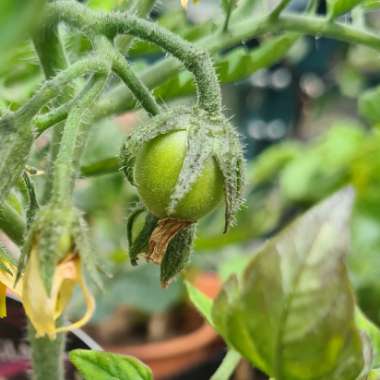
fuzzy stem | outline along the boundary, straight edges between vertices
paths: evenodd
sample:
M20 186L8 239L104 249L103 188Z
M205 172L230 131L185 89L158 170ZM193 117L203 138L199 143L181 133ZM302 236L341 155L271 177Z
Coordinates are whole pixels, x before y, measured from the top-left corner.
M94 56L76 62L65 70L59 73L57 76L50 80L45 82L39 91L22 107L14 114L18 120L29 120L35 116L39 111L41 107L51 100L56 97L59 92L65 85L78 77L88 73L108 73L108 64L106 59Z
M62 21L87 33L104 34L111 39L119 34L129 34L149 41L158 45L170 53L184 64L187 69L193 73L197 84L199 106L204 109L212 115L219 115L221 112L221 97L220 90L214 67L208 53L204 50L196 47L175 34L155 24L133 16L118 13L106 14L95 12L74 1L66 0L55 3L51 3L48 7L46 23L56 23Z
M61 43L58 29L58 25L44 24L35 34L33 40L35 49L39 58L41 66L47 79L54 77L58 72L66 68L68 63L62 43ZM63 123L54 129L52 136L50 147L50 154L44 190L43 201L46 202L50 196L52 172L53 168L53 163L58 152L59 143L61 138L63 127ZM56 106L68 100L72 94L68 91L64 91L58 96L55 101Z
M114 71L132 92L138 100L143 108L151 115L156 115L160 112L160 108L149 89L145 85L136 75L128 63L126 59L112 44L106 37L103 37L99 43L101 43L104 50L107 54L107 57L111 59L112 63L112 67Z
M242 41L271 32L295 31L306 34L332 38L350 43L355 43L373 48L380 51L380 36L368 29L355 27L337 22L329 23L327 18L318 16L295 15L290 13L280 14L276 22L271 22L266 16L261 19L254 17L249 17L240 22L231 24L228 33L222 34L218 32L199 41L197 45L206 49L211 53L234 46ZM106 98L101 100L95 108L94 119L100 119L115 114L119 114L134 108L135 104L131 91L124 86L120 86L111 91ZM140 78L148 88L153 88L165 81L182 69L182 64L175 59L167 58L152 66L143 72ZM63 120L67 115L69 105L58 114L52 113L49 118L42 120L42 116L39 130L44 130L48 128L59 120Z
M31 346L31 354L33 372L32 373L32 380L64 380L64 365L63 360L64 354L65 338L64 334L59 334L54 341L47 337L39 338L35 336L36 334L34 329L30 322L28 322L28 336Z
M155 0L135 0L134 2L130 2L131 5L127 8L127 11L135 12L135 15L139 17L146 18L149 14L154 6ZM120 36L117 42L117 46L120 51L124 54L126 54L131 46L133 41L133 36L122 35L124 36Z
M95 75L78 95L66 121L64 130L61 141L60 147L55 164L53 180L53 188L52 193L53 201L59 203L71 202L73 187L76 171L76 164L78 160L78 151L77 147L81 145L81 139L85 139L86 134L83 130L88 123L89 119L86 113L103 90L107 80L108 76L104 75Z

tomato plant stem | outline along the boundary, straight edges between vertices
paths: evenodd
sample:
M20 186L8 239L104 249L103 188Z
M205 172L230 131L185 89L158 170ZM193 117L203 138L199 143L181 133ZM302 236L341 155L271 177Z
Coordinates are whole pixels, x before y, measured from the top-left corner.
M58 29L58 25L53 25L45 24L38 30L34 36L33 41L35 49L39 58L41 67L45 75L45 79L51 79L60 71L67 67L68 60L67 60L63 45L61 42ZM43 202L47 201L50 196L52 172L53 168L53 163L57 154L60 140L63 128L63 124L59 124L54 130L52 134L52 138L49 150L50 150L46 179L44 187ZM69 88L68 91L62 92L59 97L56 98L54 104L57 106L69 99L72 91Z
M71 201L73 187L77 166L83 146L83 143L87 135L86 130L89 123L93 120L86 114L92 105L103 90L109 76L97 74L93 76L83 90L79 93L67 118L62 136L61 142L55 163L53 179L53 188L52 193L53 201L60 202L66 202Z
M28 335L31 346L31 356L33 372L32 373L32 380L64 380L64 361L63 363L64 354L65 338L64 334L59 334L55 340L51 340L47 337L39 338L35 337L35 331L29 321L28 324Z
M76 2L67 0L49 4L45 22L50 23L57 23L62 21L87 33L104 34L111 39L120 34L129 34L154 43L161 47L181 61L188 70L193 73L197 84L198 92L198 102L200 107L204 109L212 115L217 116L221 113L221 97L219 85L211 59L206 51L193 45L175 34L155 24L140 18L123 13L105 14L90 10Z

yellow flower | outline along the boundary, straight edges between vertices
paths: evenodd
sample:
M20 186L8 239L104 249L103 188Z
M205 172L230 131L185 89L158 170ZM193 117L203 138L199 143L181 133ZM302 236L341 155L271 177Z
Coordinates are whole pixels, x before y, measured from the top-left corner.
M19 282L15 287L15 280L16 266L8 261L2 260L1 259L0 276L0 318L3 318L7 316L6 309L6 292L8 288L16 295L21 299L21 286Z
M95 302L93 297L86 285L81 269L81 261L78 255L69 255L56 266L53 278L50 295L47 292L40 275L38 255L36 250L32 250L25 270L22 287L22 298L25 311L36 331L36 336L41 337L47 335L50 339L54 339L57 333L63 332L78 328L82 326L89 321L95 309ZM72 293L76 285L80 286L86 305L86 312L79 320L71 324L60 327L56 327L56 321L61 315L71 298Z

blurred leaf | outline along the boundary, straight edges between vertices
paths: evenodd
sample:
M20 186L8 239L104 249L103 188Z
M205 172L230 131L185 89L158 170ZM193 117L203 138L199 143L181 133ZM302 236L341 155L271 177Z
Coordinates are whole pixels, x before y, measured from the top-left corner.
M259 47L250 51L244 48L236 48L219 59L215 64L218 77L221 83L228 83L244 79L263 67L271 66L283 58L299 37L297 33L285 33L285 34L262 43ZM180 96L187 95L194 92L194 84L192 75L190 73L183 71L160 86L154 89L155 96L166 100Z
M185 283L186 287L190 300L192 303L203 317L207 320L210 325L213 326L213 322L211 316L212 300L209 298L187 281Z
M294 141L284 141L284 142L271 146L258 156L258 158L254 161L250 175L252 184L256 186L262 183L273 181L278 174L288 162L302 156L302 152L303 150L302 145Z
M95 320L100 320L110 315L121 304L130 306L140 311L148 314L162 312L167 310L182 298L183 294L183 284L178 280L174 282L166 289L160 288L160 278L159 267L150 264L147 264L132 268L125 269L115 274L113 278L107 282L105 281L105 287L108 291L104 294L100 294L97 299L97 309L95 315Z
M369 373L368 378L367 380L380 380L380 369L374 369Z
M342 14L346 13L364 1L365 0L327 0L328 10L329 16L334 18Z
M371 9L375 9L380 7L380 0L364 0L362 5L364 8Z
M359 113L371 123L380 123L380 110L379 106L380 102L380 86L373 88L368 90L361 94L358 101Z
M144 364L135 358L129 356L125 356L104 352L100 352L78 349L70 352L69 356L71 361L79 371L85 380L153 380L153 376L151 370Z
M336 379L343 380L357 379L364 365L360 332L354 327L354 299L343 260L348 250L348 224L353 198L352 190L345 189L313 208L264 246L255 256L246 270L240 285L237 279L233 277L226 283L223 291L215 302L212 313L215 326L233 347L254 364L272 376L283 380Z
M106 11L109 11L117 9L121 9L126 8L127 4L131 3L131 0L88 0L86 4L89 8Z
M229 380L235 370L241 359L241 355L233 349L229 349L222 362L218 369L210 379L211 380Z
M38 23L38 20L42 13L41 10L45 3L45 0L1 0L0 5L0 49L2 53L2 61L0 65L7 63L6 59L10 49L29 33L32 28Z
M380 367L380 331L378 327L368 319L358 306L355 310L355 321L358 328L366 333L371 343L373 356L372 363L373 367Z
M299 202L315 202L327 196L350 180L351 170L350 165L355 161L365 139L365 134L356 123L346 122L342 121L329 129L325 134L312 144L308 150L305 149L303 153L286 165L280 176L280 184L283 191L288 199Z

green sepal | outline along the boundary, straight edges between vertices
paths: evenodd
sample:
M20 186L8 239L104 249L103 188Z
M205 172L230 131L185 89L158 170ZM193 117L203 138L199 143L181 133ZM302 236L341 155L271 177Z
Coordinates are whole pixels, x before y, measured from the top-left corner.
M183 270L188 263L193 249L193 242L195 234L196 226L195 224L192 224L177 233L171 241L168 246L167 250L161 263L160 270L160 277L162 287L167 287L172 280Z
M149 242L150 237L153 231L157 227L158 220L155 216L150 213L146 211L144 207L140 205L132 211L128 217L127 222L127 236L129 248L129 257L132 265L138 265L138 259L141 254L147 253ZM133 228L138 216L142 213L146 213L143 228L138 233L135 237L133 233Z
M50 294L55 268L59 261L63 259L69 252L74 252L73 229L75 219L77 215L73 208L68 206L64 207L53 203L45 206L39 210L31 226L25 242L24 251L19 263L18 277L27 263L31 251L35 249L38 255L41 278L48 294Z

